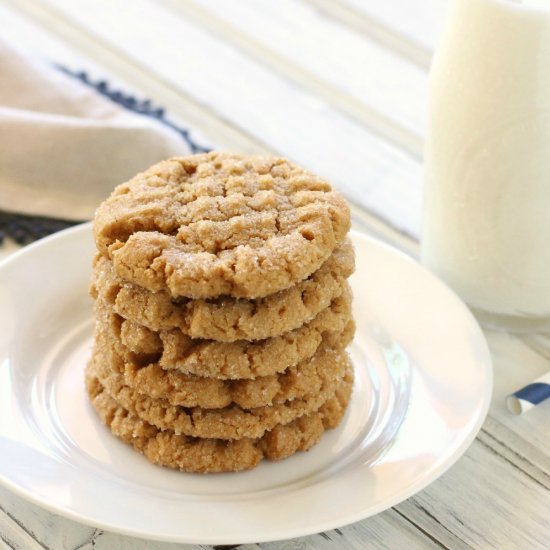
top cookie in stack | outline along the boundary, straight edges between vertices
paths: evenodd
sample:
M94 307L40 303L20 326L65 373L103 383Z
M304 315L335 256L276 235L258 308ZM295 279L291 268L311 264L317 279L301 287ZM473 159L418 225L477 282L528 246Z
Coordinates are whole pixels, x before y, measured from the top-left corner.
M210 153L162 162L117 188L96 213L94 231L97 246L100 253L112 260L115 271L121 277L151 291L168 291L172 297L215 298L223 295L251 299L263 297L288 288L308 277L322 265L349 231L349 209L340 195L333 191L328 183L283 159Z
M353 371L344 348L353 337L349 288L345 280L353 270L353 249L345 238L350 223L348 206L328 183L281 158L211 153L163 161L118 187L96 212L94 232L97 247L92 294L96 300L96 331L94 353L87 370L88 389L97 411L115 434L131 443L154 462L190 471L229 471L254 467L262 457L278 459L313 446L324 430L335 426L343 415L351 390Z

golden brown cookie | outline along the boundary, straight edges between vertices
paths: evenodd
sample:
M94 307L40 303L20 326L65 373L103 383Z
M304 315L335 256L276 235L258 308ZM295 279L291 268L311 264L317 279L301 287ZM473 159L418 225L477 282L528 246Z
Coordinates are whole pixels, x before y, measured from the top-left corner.
M351 316L351 291L347 287L341 296L333 300L329 307L321 312L311 321L298 329L273 338L251 342L244 340L227 343L222 343L209 340L191 339L178 330L153 332L142 326L127 320L122 322L105 307L101 303L97 303L98 331L110 327L112 335L121 341L130 353L126 358L139 365L158 361L164 369L205 377L224 379L243 379L269 375L281 372L313 355L325 337L332 337L333 347L340 349L349 343L353 334L347 333L343 338L339 338Z
M198 407L212 409L227 407L233 403L244 409L256 408L304 397L321 389L324 379L331 377L342 377L342 364L337 362L326 365L305 360L279 374L258 377L254 379L240 380L222 380L214 378L206 378L181 373L175 370L166 371L157 362L141 366L132 361L119 352L120 347L103 333L97 336L94 353L102 364L110 366L112 370L123 376L124 383L137 392L153 398L164 398L172 405L187 407ZM343 333L339 334L338 349L342 349L353 336L353 321L349 321Z
M97 378L88 373L86 382L91 401L103 423L111 429L112 433L144 454L152 463L189 472L198 472L202 473L239 471L254 468L263 457L272 460L279 460L290 456L298 451L306 451L318 441L324 430L336 427L343 417L351 394L352 380L346 379L338 389L335 396L330 399L317 411L304 416L284 426L277 425L260 439L245 438L233 441L210 439L203 439L178 435L170 430L162 431L122 407L106 392Z
M94 234L98 250L113 261L114 269L120 277L152 291L168 290L173 297L209 298L227 295L251 299L265 296L286 289L307 278L322 265L349 230L350 216L346 202L327 182L284 159L268 156L248 156L214 152L160 162L117 188L97 210L94 221Z
M350 239L345 239L318 270L305 280L287 289L265 297L254 300L238 299L226 296L214 299L173 299L167 291L152 292L125 281L116 275L110 260L100 255L96 256L91 292L93 297L108 302L119 315L156 331L166 329L177 328L192 338L200 338L226 342L238 340L257 340L273 337L295 329L314 318L319 312L328 307L332 300L341 294L345 278L351 275L354 269L354 254Z
M331 362L342 363L341 376L324 379L320 390L303 398L273 405L246 410L234 405L223 409L215 409L189 408L173 406L166 399L154 399L139 393L124 384L124 378L99 361L99 356L94 355L87 367L88 375L97 377L109 395L123 407L162 430L172 430L177 434L203 438L228 439L259 438L279 424L285 425L300 417L317 410L334 395L342 380L353 376L353 369L348 354L324 348L313 356L311 361L319 364L318 371L323 372L322 365L327 366Z

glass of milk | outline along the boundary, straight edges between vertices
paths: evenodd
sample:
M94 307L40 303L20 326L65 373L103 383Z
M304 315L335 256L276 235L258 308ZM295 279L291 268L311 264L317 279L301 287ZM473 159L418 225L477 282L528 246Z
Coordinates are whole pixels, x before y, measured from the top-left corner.
M422 261L460 295L484 324L511 330L537 330L550 328L550 0L453 0L446 27L433 61L430 86L430 117L425 156L425 188L422 239Z

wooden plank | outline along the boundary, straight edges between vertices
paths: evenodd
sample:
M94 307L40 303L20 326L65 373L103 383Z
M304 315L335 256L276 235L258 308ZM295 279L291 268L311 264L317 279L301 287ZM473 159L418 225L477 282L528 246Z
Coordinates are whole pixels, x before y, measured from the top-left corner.
M31 504L4 488L0 486L0 507L4 514L13 520L26 537L22 546L24 550L56 550L61 548L76 549L93 533L94 529L66 519ZM0 523L0 534L3 528Z
M533 480L550 491L550 455L547 454L537 446L532 444L525 439L498 422L489 416L478 436L479 441L513 466L524 473Z
M436 482L407 502L398 506L405 513L445 543L444 532L448 531L466 547L500 550L506 548L528 548L532 550L542 550L548 548L550 533L548 522L550 511L550 491L489 448L482 441L476 440L459 462ZM411 508L411 504L417 507L416 514Z
M30 530L22 519L6 510L4 503L11 501L11 498L7 499L0 498L0 549L7 548L11 550L49 550L49 548L37 542L35 534ZM3 497L2 493L0 493L0 497Z
M181 16L190 19L236 46L247 55L254 58L277 73L285 76L376 131L385 138L405 148L420 158L422 151L420 135L424 133L427 86L426 72L384 48L372 40L325 16L311 5L298 0L283 0L275 4L267 0L242 0L230 3L213 0L195 0L183 3L176 0L163 0L162 4Z
M172 544L149 541L102 531L73 521L47 511L31 504L17 496L0 487L0 505L4 510L0 509L0 540L3 536L17 550L155 550L205 550L206 546Z
M272 73L222 41L144 0L128 3L120 0L95 2L84 12L68 0L50 0L47 4L62 8L73 24L111 47L123 52L126 57L178 89L185 90L188 95L221 118L229 121L273 150L297 161L330 180L356 203L375 215L380 215L399 230L416 238L419 233L421 168L418 163L314 96ZM122 15L126 24L118 24Z
M394 507L394 510L416 526L416 528L428 534L433 540L437 541L441 548L456 550L464 550L472 548L462 540L453 532L447 528L442 518L440 519L433 515L420 504L417 501L416 495Z
M336 0L336 3L340 4L359 17L362 18L374 28L383 29L389 37L393 35L394 39L400 40L410 48L415 47L418 51L432 52L436 44L446 13L450 0L409 0L405 3L401 0L388 0L376 3L359 0ZM407 55L406 49L402 52Z

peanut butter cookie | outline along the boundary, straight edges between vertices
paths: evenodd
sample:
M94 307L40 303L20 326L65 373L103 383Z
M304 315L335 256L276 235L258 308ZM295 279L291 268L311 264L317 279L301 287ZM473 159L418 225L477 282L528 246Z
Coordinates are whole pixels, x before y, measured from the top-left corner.
M350 218L348 205L325 181L282 158L267 156L247 156L215 152L162 161L117 188L98 209L94 221L94 233L98 250L113 261L114 269L119 276L151 291L168 290L173 297L211 298L223 295L251 299L263 297L288 288L307 278L324 263L349 230Z
M352 380L345 379L332 398L327 401L319 410L303 416L284 426L277 425L260 439L245 438L233 441L210 439L203 439L176 434L171 430L162 431L121 406L105 390L97 378L88 372L86 383L89 395L93 405L103 423L118 437L131 445L152 463L189 472L209 473L238 471L254 468L263 457L272 460L280 460L288 457L298 451L306 451L318 441L324 430L336 427L342 419L351 395Z
M265 297L254 300L238 299L226 296L213 299L173 299L167 291L151 292L143 288L125 281L116 275L111 261L98 254L94 263L94 274L91 290L92 297L109 302L119 315L156 331L177 328L192 338L212 339L223 343L238 340L258 340L273 337L295 329L314 318L319 312L329 306L332 300L341 294L345 278L352 274L354 267L354 253L350 240L346 239L334 251L321 267L305 280L287 289Z
M108 365L101 364L98 356L94 355L87 368L88 376L97 378L111 397L120 405L143 420L162 430L172 430L175 434L203 438L226 439L259 438L279 424L284 425L315 411L333 397L343 381L353 378L353 369L348 355L344 352L323 348L316 353L311 360L320 373L328 369L329 363L340 363L343 367L338 369L342 376L324 379L320 390L298 399L263 407L246 410L234 405L221 409L186 408L171 405L166 399L154 399L137 392L125 384L123 376L111 370Z
M197 407L212 409L222 408L235 404L244 409L250 409L289 401L321 390L324 380L331 377L341 377L342 364L337 362L326 365L306 359L294 366L288 368L280 374L261 376L254 379L236 380L222 380L214 378L206 378L181 373L176 370L166 371L157 362L141 366L124 357L119 351L119 347L104 335L97 336L94 354L102 364L110 366L112 370L123 376L124 383L137 392L153 398L165 398L172 406ZM339 335L339 350L344 347L353 334L353 321L349 321L343 333Z
M243 379L279 373L313 355L325 336L330 339L336 349L341 349L349 343L353 335L352 330L340 337L351 316L351 291L347 286L342 295L334 299L330 306L318 314L313 320L299 328L285 334L264 340L252 341L240 340L229 343L218 342L211 340L192 339L178 330L154 332L142 326L127 320L123 320L99 302L96 306L98 321L97 331L109 330L114 338L119 340L127 348L126 359L143 366L149 363L158 361L164 369L205 377L224 379Z

